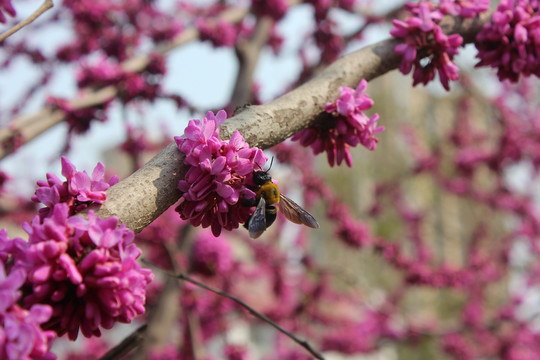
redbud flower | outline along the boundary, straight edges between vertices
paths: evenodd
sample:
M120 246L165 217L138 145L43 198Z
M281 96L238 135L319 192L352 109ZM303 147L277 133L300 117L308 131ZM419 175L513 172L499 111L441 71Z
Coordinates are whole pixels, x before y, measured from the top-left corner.
M40 186L32 197L32 201L44 204L45 208L40 209L40 214L42 218L47 216L57 203L65 203L69 206L71 215L81 211L91 203L104 203L106 199L106 190L111 186L118 182L118 176L111 177L107 183L104 179L105 167L100 161L94 169L91 177L84 171L77 171L74 165L67 158L61 157L62 173L67 181L62 181L53 174L47 173L47 181L38 181L36 185Z
M63 360L97 360L103 357L111 347L103 338L91 338L82 341L82 346L80 340L78 348L67 352L63 352Z
M474 348L469 342L466 338L459 334L455 333L451 333L444 336L442 340L442 349L449 355L453 358L457 360L471 360L475 358L475 353Z
M33 291L24 297L24 305L47 304L53 307L52 317L43 327L55 330L59 337L67 332L70 339L76 339L80 328L85 337L100 336L101 332L100 327L109 329L117 322L129 323L137 315L144 313L145 293L146 285L152 280L153 274L147 269L142 269L136 260L140 255L140 251L133 243L134 233L123 225L117 227L118 219L114 217L103 219L97 217L90 211L87 220L81 217L68 217L69 209L66 204L60 203L55 206L50 217L41 220L37 215L30 224L26 223L22 226L29 235L27 255L28 285Z
M326 19L319 23L315 32L314 36L317 45L321 53L321 61L325 64L331 63L337 59L344 48L345 44L343 37L337 33L337 24L329 19Z
M182 355L179 351L176 345L169 344L165 346L165 347L157 349L151 351L148 357L149 359L150 360L180 360L182 359Z
M326 18L330 9L332 5L332 0L305 0L305 2L311 4L314 8L316 21L320 21L325 18Z
M157 54L152 54L143 73L138 73L126 71L117 63L112 62L107 59L102 59L98 61L97 65L84 64L77 75L79 88L92 87L101 87L113 85L119 88L119 96L122 101L126 103L136 98L142 98L153 101L159 93L161 88L156 82L156 75L163 75L166 71L165 61L163 57Z
M326 150L329 163L333 167L336 160L339 166L344 159L348 166L352 166L352 158L350 152L349 147L361 144L369 150L374 150L378 141L375 135L384 130L384 127L378 127L377 122L379 117L376 113L370 118L362 112L372 107L373 101L368 95L364 93L367 87L367 82L363 79L355 89L344 87L340 87L341 96L333 103L327 104L326 108L326 112L332 114L328 123L318 127L311 127L300 132L294 135L291 140L298 141L304 146L311 146L315 155Z
M46 322L51 317L52 311L51 307L47 305L36 304L27 309L22 308L15 302L20 298L21 294L20 288L24 284L26 277L26 272L20 268L15 269L6 274L3 261L0 261L0 358L10 360L49 360L56 359L55 355L49 351L52 341L55 336L53 331L42 330L40 325Z
M489 66L497 69L497 74L500 80L508 79L513 82L517 82L521 74L525 76L533 75L540 76L540 61L538 60L540 51L540 16L538 15L539 5L537 1L521 0L502 0L492 16L492 21L486 24L477 36L476 45L479 51L477 56L480 60L476 66Z
M224 352L225 355L227 360L243 360L247 358L247 351L246 346L229 344L225 347Z
M200 18L195 21L195 25L200 33L200 37L201 41L208 40L216 47L224 46L229 47L233 46L236 42L239 33L239 29L235 25L230 23L223 20L219 20L217 24L215 24L209 20Z
M6 18L4 14L5 13L12 17L16 16L16 12L15 10L11 3L11 0L0 0L0 22L4 23L6 22Z
M288 5L287 1L283 0L251 0L252 5L251 6L252 11L258 16L268 16L277 21L283 17L287 11Z
M21 266L21 261L24 259L27 248L27 242L19 238L9 239L7 232L5 228L0 230L0 261L4 264L11 264L8 270L12 271L13 269Z
M429 2L421 2L417 4L408 4L408 8L414 16L404 21L395 19L391 22L396 26L389 33L396 38L405 40L394 48L395 53L402 56L402 60L399 69L403 74L409 74L414 67L413 78L413 87L420 83L425 85L433 79L437 70L441 83L445 89L449 91L449 80L455 80L459 79L458 69L453 60L463 42L463 38L457 34L447 36L437 24L442 19L443 13Z
M455 16L459 16L465 18L472 18L489 9L490 4L490 0L439 0L439 7L443 13Z
M218 127L226 120L226 112L222 110L215 115L211 111L201 120L191 120L185 130L184 137L175 137L179 150L187 155L183 163L190 166L184 180L179 181L178 188L184 193L176 210L184 220L189 220L193 226L211 227L212 233L217 237L221 232L222 227L229 230L236 228L247 220L251 214L252 209L242 203L242 199L254 199L255 193L246 187L245 180L247 176L251 175L256 167L262 167L268 159L259 148L251 148L238 131L234 133L229 141L220 140Z
M199 236L193 245L191 257L191 270L194 272L209 276L220 275L226 275L231 269L233 265L232 249L228 241L221 236L216 238L204 230Z
M64 112L65 120L69 127L69 133L84 133L89 129L92 122L95 121L105 122L107 120L106 109L111 102L111 100L106 100L103 104L84 108L76 109L71 105L67 99L48 97L47 103L63 111Z

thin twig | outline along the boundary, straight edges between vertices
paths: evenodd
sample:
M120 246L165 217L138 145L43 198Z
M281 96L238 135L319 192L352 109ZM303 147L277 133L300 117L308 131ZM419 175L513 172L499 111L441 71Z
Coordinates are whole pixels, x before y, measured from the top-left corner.
M280 332L284 334L301 346L307 350L311 355L320 360L324 360L324 357L311 347L307 341L299 339L296 335L284 329L270 319L264 315L258 312L250 306L241 300L230 294L224 291L217 289L215 289L198 281L193 279L185 274L171 274L171 275L200 287L216 294L227 298L233 301L245 309L251 314L257 318L265 322L273 327Z
M147 325L144 324L126 338L119 344L110 350L98 360L113 360L120 359L124 356L129 353L134 349L140 346L144 339L144 335L147 329Z
M17 24L7 31L0 35L0 43L4 41L5 39L32 22L47 10L53 7L53 3L52 0L45 0L43 4L32 14L27 18Z

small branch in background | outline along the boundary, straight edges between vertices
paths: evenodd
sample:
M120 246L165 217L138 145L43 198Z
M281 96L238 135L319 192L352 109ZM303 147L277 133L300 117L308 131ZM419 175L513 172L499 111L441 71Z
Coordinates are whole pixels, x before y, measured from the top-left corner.
M253 77L260 55L262 49L267 42L274 22L271 18L267 17L259 18L251 39L243 42L239 42L235 48L237 57L239 62L239 70L235 85L231 99L230 104L235 108L251 102L253 86Z
M45 0L43 4L32 14L27 18L17 24L7 31L0 35L0 43L13 34L25 26L31 23L47 10L53 7L53 3L52 0Z
M264 315L258 312L250 306L241 300L226 292L218 289L215 289L196 280L184 274L177 274L175 275L171 274L171 276L174 276L181 280L186 281L206 290L210 291L216 294L227 298L233 301L245 309L251 314L257 318L265 322L273 327L280 332L284 334L298 344L308 351L311 355L320 360L324 360L324 357L311 347L307 341L299 339L297 336L281 327L270 319Z
M30 141L46 131L64 120L65 116L64 112L50 107L46 106L39 111L29 114L25 114L13 119L9 128L4 129L0 129L0 144L10 142L13 137L20 136L25 143ZM109 100L117 95L118 89L114 86L108 86L97 90L95 89L83 89L81 96L70 100L69 104L74 110L88 107L100 105ZM164 55L177 48L199 38L199 31L193 26L186 29L179 34L170 42L156 46L150 53L156 53ZM150 55L139 55L122 62L121 66L124 71L133 72L139 72L144 70L150 61ZM215 21L223 21L235 23L242 21L248 13L248 9L242 8L232 8L222 13ZM16 148L5 146L0 146L0 160L16 150Z
M110 350L103 356L98 360L115 360L122 359L126 355L136 348L140 346L144 339L144 335L148 326L145 324L138 328L138 329L126 338L119 344Z

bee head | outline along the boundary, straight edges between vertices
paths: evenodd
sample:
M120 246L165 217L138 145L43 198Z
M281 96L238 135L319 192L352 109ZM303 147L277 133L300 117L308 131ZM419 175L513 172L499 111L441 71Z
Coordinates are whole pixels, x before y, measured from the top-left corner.
M270 170L272 166L274 157L272 157L271 163L269 168L267 170L263 170L257 163L257 166L259 166L260 170L255 170L253 173L253 181L257 186L263 185L268 182L272 181L272 179L269 173Z
M257 170L259 171L254 171L253 176L253 181L257 186L263 185L268 182L272 180L272 179L269 173L268 174L268 169L267 171Z

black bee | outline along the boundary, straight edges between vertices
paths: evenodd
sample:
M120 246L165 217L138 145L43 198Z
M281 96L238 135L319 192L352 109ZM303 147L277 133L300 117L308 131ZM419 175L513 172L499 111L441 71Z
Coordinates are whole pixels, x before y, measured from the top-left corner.
M319 228L319 224L313 216L299 205L284 195L280 193L278 186L273 181L268 171L258 170L253 173L254 190L256 194L254 202L256 209L248 220L244 225L249 231L250 237L257 238L276 220L278 208L282 212L289 221L298 224L303 224L312 228ZM276 208L275 204L279 205Z

